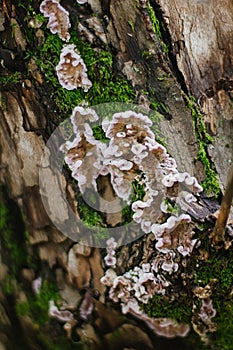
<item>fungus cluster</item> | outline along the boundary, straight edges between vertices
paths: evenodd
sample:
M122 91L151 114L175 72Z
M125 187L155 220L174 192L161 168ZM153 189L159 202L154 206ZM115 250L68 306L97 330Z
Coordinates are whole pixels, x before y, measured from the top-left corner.
M115 302L121 302L122 310L125 314L128 310L129 304L132 301L136 302L136 300L147 304L149 298L153 296L155 293L164 295L166 287L170 284L160 275L155 276L151 268L151 264L143 264L142 267L135 266L134 269L128 271L123 275L117 276L112 269L108 269L105 276L101 280L104 284L110 287L109 295L111 299Z
M57 0L45 0L41 3L40 8L40 10L43 14L44 16L49 18L48 25L47 23L47 28L49 28L52 34L58 34L59 37L64 41L69 41L70 37L69 31L68 31L71 26L69 19L69 14L60 4Z
M192 238L194 234L190 215L182 214L185 202L188 204L197 199L193 194L197 195L202 189L195 178L186 173L179 173L174 159L167 153L165 148L155 140L155 136L151 129L152 123L148 117L140 113L129 111L114 113L111 120L105 118L102 122L102 129L108 142L104 142L95 139L92 128L92 122L97 122L99 118L95 110L79 106L74 109L71 118L74 135L73 140L65 143L61 148L65 155L65 161L72 172L72 177L77 180L79 188L83 195L88 188L97 194L97 182L99 177L108 175L116 197L126 205L130 205L133 212L133 220L138 231L143 234L152 232L156 239L156 248L159 253L159 262L155 264L158 269L160 265L164 271L177 271L177 266L175 259L177 253L184 257L191 254L197 240ZM132 183L135 179L142 186L144 193L143 199L132 201ZM177 213L168 211L173 202L177 205ZM162 263L162 254L164 254L164 260ZM182 205L178 206L181 201Z
M59 310L57 306L55 304L53 300L50 300L49 305L49 316L56 319L61 322L68 322L72 320L73 320L73 314L68 310Z
M163 224L155 224L152 226L152 230L157 240L156 247L159 252L164 253L171 253L177 250L181 255L185 256L190 255L198 239L191 239L194 234L192 227L191 217L185 214L181 214L181 215L177 217L173 216L170 216L167 221Z
M66 163L72 171L72 177L77 180L81 193L85 193L85 189L93 187L96 192L97 190L97 185L96 180L102 168L101 162L102 156L101 143L94 138L92 129L89 123L98 120L98 116L93 109L80 107L78 105L73 111L71 118L71 120L75 137L72 141L67 141L60 149L66 154L64 159Z
M57 65L56 70L58 77L61 86L68 90L72 90L78 87L82 87L86 93L92 85L91 81L88 79L86 66L74 44L70 44L64 46L61 52L59 64Z
M142 311L139 305L139 301L147 303L149 298L154 294L165 294L165 288L170 284L162 278L164 277L157 275L156 278L152 272L150 264L143 264L141 268L137 267L127 272L121 276L117 276L115 272L112 268L107 270L105 275L100 281L110 288L109 293L110 298L115 302L121 302L122 310L123 314L129 313L143 321L158 335L171 338L178 336L185 337L189 331L189 326L181 323L180 324L169 318L151 318Z
M184 257L190 254L198 240L192 238L194 234L190 215L182 214L182 207L177 205L177 213L169 213L168 206L172 203L179 204L179 200L188 204L196 199L193 193L197 195L202 189L195 178L186 173L179 173L174 159L167 153L165 148L155 140L155 136L151 129L152 123L148 117L140 113L129 111L114 113L110 120L106 118L102 121L102 129L108 142L95 139L92 128L92 122L97 122L99 118L95 110L78 106L74 110L70 119L73 127L74 137L72 141L68 141L60 148L65 154L65 161L72 172L72 177L77 180L80 191L84 193L86 189L92 189L93 193L97 193L97 179L101 176L109 175L112 187L116 196L126 204L130 205L133 212L133 220L137 226L138 231L145 233L153 232L156 239L156 249L161 253L166 255L164 263L162 263L163 269L168 269L169 264L172 270L176 270L176 264L173 265L174 252L180 254ZM132 183L135 179L142 185L144 192L144 197L139 200L132 201Z
M186 325L178 325L171 319L151 319L140 310L139 303L146 303L155 294L165 295L167 288L171 285L168 276L178 271L180 261L191 254L198 241L193 238L193 224L189 215L182 213L182 208L178 203L189 203L196 201L196 197L202 189L195 178L187 173L178 173L175 160L167 153L165 147L156 141L154 133L151 129L152 123L147 116L130 110L113 114L111 119L104 118L101 124L105 137L110 141L106 143L95 139L91 125L91 122L101 121L94 109L78 107L74 109L71 119L74 133L74 141L68 141L60 148L65 154L65 161L71 170L73 177L77 180L80 191L84 193L87 188L97 192L97 177L108 175L115 195L131 207L133 214L133 219L138 231L145 233L153 233L155 238L155 253L151 261L141 266L137 266L121 275L117 275L115 269L117 262L115 251L118 243L112 238L107 241L107 254L104 260L108 269L101 280L109 289L109 296L113 301L121 304L123 314L129 312L142 319L158 334L165 334L168 338L177 335L185 336L190 328ZM132 201L132 182L136 179L144 189L143 199ZM176 214L168 208L174 204L178 205Z
M209 326L212 324L212 318L214 318L216 314L216 310L213 307L212 302L213 301L209 298L202 300L202 305L200 311L199 316L203 323Z
M192 322L193 328L200 336L202 341L207 345L209 341L208 337L208 333L217 331L216 330L216 325L212 320L215 316L216 315L216 311L213 307L212 300L209 298L203 298L201 301L201 307L199 312L198 309L195 304L194 307L194 314L192 318Z
M60 61L56 68L58 79L62 87L68 90L72 90L80 87L84 89L86 93L92 85L91 81L88 78L87 73L87 69L85 64L74 44L70 44L68 45L64 45L62 51L60 55ZM47 27L50 29L51 33L56 34L64 41L69 42L70 38L69 29L71 26L69 18L69 12L63 8L57 0L44 0L40 6L40 10L44 16L49 18ZM78 3L85 3L85 0Z
M106 242L107 244L107 254L105 258L104 257L105 263L108 267L109 266L115 267L116 263L115 250L117 246L117 244L113 238L111 238Z

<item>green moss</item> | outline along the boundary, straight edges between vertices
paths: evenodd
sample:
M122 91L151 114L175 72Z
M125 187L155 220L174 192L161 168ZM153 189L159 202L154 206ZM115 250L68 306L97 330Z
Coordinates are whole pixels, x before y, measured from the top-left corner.
M16 312L18 316L30 316L39 327L40 328L44 326L50 319L48 314L49 308L49 301L53 299L56 303L60 298L57 288L55 284L48 281L44 280L41 288L38 294L34 296L29 296L27 302L16 304Z
M56 338L51 338L49 334L47 334L47 329L45 326L54 328L55 326L50 323L54 321L48 316L49 308L49 301L52 300L57 304L59 304L60 298L59 293L55 284L51 282L44 280L42 286L38 295L28 297L28 301L23 303L16 304L16 314L19 316L29 316L33 320L38 331L37 335L39 340L43 343L44 348L47 350L61 350L65 349L68 350L75 349L86 350L87 348L80 342L74 343L69 341L65 335L65 333L59 325L56 331ZM49 321L50 325L48 326Z
M208 260L200 260L197 255L193 254L192 258L188 261L188 265L184 272L191 276L190 279L186 280L186 285L178 287L180 281L175 282L175 287L172 292L164 296L158 295L154 295L150 301L146 304L140 304L141 308L151 317L168 317L177 320L177 322L183 322L191 325L193 302L193 289L198 286L205 287L211 280L215 279L217 281L211 285L212 292L211 299L213 302L213 306L216 310L216 315L212 320L217 326L217 331L214 333L209 333L210 343L214 345L211 349L219 349L228 350L232 349L233 335L233 307L232 298L233 276L233 250L216 250L210 247L208 237L203 237L202 233L200 249L208 252L209 256ZM190 341L190 346L195 343L195 349L208 349L199 341L193 330L186 339L187 345Z
M157 79L160 81L164 81L165 80L170 79L171 75L170 73L166 74L162 74L164 75L158 77ZM175 95L173 94L172 94L173 96Z
M132 203L133 203L138 200L143 200L145 196L145 190L143 185L141 184L135 178L132 183L132 190L131 201L130 199L131 204L124 207L122 211L122 222L124 222L124 224L129 223L133 220L133 215L134 213L131 207Z
M28 254L26 245L28 238L28 234L25 229L23 222L18 209L13 202L9 201L9 208L2 200L0 203L0 225L1 241L4 251L4 259L9 267L10 274L12 278L18 278L19 271L24 267L30 265L31 262Z
M129 21L128 19L128 24L129 24L132 31L133 32L135 32L135 27L134 23L132 19L130 19Z
M10 274L9 274L4 277L5 278L1 281L0 285L2 288L2 289L6 295L13 295L15 290L15 285L16 287L17 282L14 276Z
M233 338L233 304L231 299L227 300L219 299L214 302L214 306L216 309L217 313L215 319L214 317L214 321L217 325L217 332L211 337L212 341L215 345L214 349L228 350L232 350Z
M99 212L96 211L85 203L84 201L80 202L79 203L78 208L80 217L83 223L90 227L94 227L98 226L103 225L103 221L101 216Z
M62 41L56 36L52 35L48 35L40 54L40 58L37 61L38 66L41 67L47 82L53 84L54 91L52 97L61 111L65 113L70 112L79 103L85 100L92 106L102 103L109 102L130 102L134 97L134 93L132 87L124 80L118 77L114 76L113 65L113 57L111 53L107 51L98 52L92 49L90 45L82 42L75 38L71 38L71 43L74 43L79 51L87 67L89 79L92 81L92 86L88 93L84 93L83 89L78 89L70 91L63 89L60 85L58 81L54 70L59 61L59 58L62 47Z
M208 241L208 237L202 240L201 249L208 252L209 256L207 260L200 260L196 257L193 257L188 268L189 272L194 276L191 287L201 286L203 287L208 284L211 280L215 279L216 281L213 285L211 299L213 302L213 306L216 310L216 315L212 320L217 326L217 331L214 333L209 335L211 342L214 344L213 349L230 350L232 349L233 337L233 309L232 298L233 276L233 250L216 250L210 247Z
M60 38L56 35L50 34L44 23L43 27L45 35L45 40L42 47L36 49L35 36L35 28L26 28L26 36L29 48L26 59L34 58L38 67L43 73L46 81L49 85L50 95L58 107L62 119L69 116L74 107L84 100L91 106L108 102L129 102L133 101L135 97L135 93L131 85L125 80L115 74L114 68L113 55L108 49L99 51L92 48L90 44L80 41L75 30L70 30L71 38L69 43L75 44L83 59L87 67L88 76L92 83L92 86L89 91L85 93L81 88L69 91L61 87L56 74L55 69L59 61L61 51L64 44Z
M192 269L192 273L194 276L194 284L204 286L209 283L211 279L216 279L215 287L214 287L216 295L223 296L230 292L233 285L233 252L224 250L218 251L209 248L209 258L206 260L199 260L194 258L191 263Z
M95 244L100 245L104 242L109 238L110 238L109 232L104 221L104 218L98 210L92 209L96 206L96 202L92 207L90 206L83 200L81 195L79 195L78 198L78 209L80 217L81 220L83 225L88 229L89 229L89 233L92 232L92 237L94 240ZM91 198L91 193L88 197L88 200L90 204ZM96 199L97 198L92 198L95 203Z
M151 20L153 32L155 33L160 41L161 45L162 48L165 53L168 53L169 49L167 45L163 42L163 33L166 30L163 24L159 20L156 16L155 12L149 1L147 3L147 10Z
M165 317L173 319L178 322L187 323L187 324L191 323L192 311L192 300L186 295L179 295L179 297L174 300L165 296L158 295L154 295L147 304L141 304L141 307L150 317L155 318L160 317L164 318Z
M92 129L94 138L97 140L99 140L103 142L109 142L109 140L105 135L105 133L100 125L96 125L98 126L94 126Z
M170 112L168 110L168 109L163 102L157 102L152 100L151 103L151 108L155 110L156 111L160 110L165 112L166 113Z
M47 18L46 18L40 13L39 13L35 15L35 19L38 23L42 23L46 22L47 24Z
M18 5L22 12L26 21L32 18L43 24L41 28L44 32L45 37L44 44L39 48L35 34L36 28L26 26L22 28L27 44L27 53L25 57L26 61L33 57L38 67L42 72L48 85L48 93L57 106L57 108L62 120L69 116L74 107L84 100L91 106L106 102L131 102L135 97L135 93L128 82L115 74L113 56L108 47L102 50L96 50L89 44L80 40L76 29L78 24L76 22L70 30L71 38L69 43L75 44L83 59L87 67L89 78L93 84L90 90L86 93L80 88L69 91L61 87L56 74L55 69L59 61L61 51L64 44L58 35L54 35L46 28L47 20L39 12L37 15L30 0L23 3L19 2Z
M205 173L205 178L202 183L203 189L207 194L212 195L216 197L220 194L220 188L218 178L216 173L212 167L209 158L208 159L207 145L212 142L212 137L207 133L204 121L203 122L203 117L193 97L186 97L187 103L191 111L195 129L197 139L199 148L198 155L197 159L203 164Z
M35 15L35 13L34 9L32 5L32 1L31 0L27 0L25 1L18 1L17 6L24 9L26 13L25 17L25 21L27 21L34 13Z
M16 84L20 82L21 74L20 72L14 72L13 74L5 75L0 76L0 85L5 86L9 84Z
M148 0L147 5L147 10L150 17L152 23L152 27L155 34L156 33L158 37L158 38L162 39L161 26L159 21L155 14L154 10L153 9L153 8L149 2Z
M167 212L168 213L174 214L175 215L179 213L179 207L176 203L171 201L170 199L166 198L165 201Z

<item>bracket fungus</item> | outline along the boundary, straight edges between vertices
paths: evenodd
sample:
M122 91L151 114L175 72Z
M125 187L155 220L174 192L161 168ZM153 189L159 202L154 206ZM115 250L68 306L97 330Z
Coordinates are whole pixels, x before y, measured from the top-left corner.
M43 278L40 277L36 278L36 279L32 281L32 289L35 295L38 295L40 292L40 290L42 286L42 279Z
M194 312L192 319L192 325L195 332L200 335L201 339L206 346L209 342L209 333L215 332L217 328L216 324L211 320L216 316L216 311L213 307L212 300L209 298L205 298L207 299L202 299L202 303L199 312L197 306L194 304L193 310Z
M103 118L101 125L107 143L95 138L92 128L92 122L101 122L95 110L78 106L74 109L71 119L74 135L73 141L68 141L60 148L65 154L65 160L78 184L81 193L85 192L86 188L93 189L93 193L98 191L97 181L99 176L108 176L113 190L117 197L131 207L133 213L132 221L139 232L155 234L154 252L147 263L134 267L119 276L116 272L118 259L115 250L118 244L112 236L107 242L107 254L104 259L107 269L105 274L100 281L109 288L109 298L121 304L123 314L129 312L143 320L158 334L168 337L185 336L189 330L189 325L179 324L170 319L153 319L143 313L139 306L147 303L155 294L165 295L168 289L172 285L170 275L179 273L181 262L192 254L193 248L197 246L198 240L193 238L194 233L192 219L188 214L183 214L181 202L189 204L196 201L199 193L203 190L195 178L186 172L179 173L175 161L167 152L164 146L157 142L151 127L153 122L145 115L131 110L114 113L111 118ZM132 192L132 183L135 179L143 189L143 193L140 199L133 199ZM173 206L174 202L177 207L175 212Z
M157 241L156 246L157 250L163 253L167 253L171 250L177 250L182 256L190 255L198 239L191 239L194 234L192 228L191 217L185 214L181 214L179 217L171 216L168 219L164 224L153 224L152 228L152 232L153 232Z
M155 276L153 272L150 264L143 264L142 267L138 267L138 266L122 275L118 276L114 273L112 269L107 270L107 274L101 279L101 282L109 287L110 287L109 294L110 298L115 302L121 302L122 309L126 313L128 303L133 300L135 304L139 302L147 303L149 298L150 298L155 294L165 294L165 289L171 284L167 281L160 275Z
M70 44L64 46L61 52L59 64L56 66L56 70L58 77L60 83L62 87L68 90L73 90L79 87L83 88L86 93L90 89L92 84L87 75L87 69L85 64L74 44Z
M168 211L166 202L179 203L179 197L188 203L195 201L198 194L202 189L195 178L187 173L179 173L175 161L167 152L164 146L157 142L151 129L152 123L147 116L130 110L113 114L111 119L106 118L102 119L102 129L108 142L95 139L92 128L92 122L100 121L95 109L76 106L72 114L71 120L73 127L74 137L73 141L68 141L60 148L65 154L65 161L72 172L72 177L76 179L82 195L86 189L92 189L95 194L98 190L97 181L99 177L108 175L114 192L117 197L131 207L133 214L133 220L138 228L138 232L147 233L153 232L157 240L156 247L158 251L165 254L170 251L177 251L184 257L190 254L197 240L192 239L193 233L190 215L181 214L182 209L181 205L175 214ZM140 200L132 200L132 183L136 180L143 189L144 193ZM112 265L116 259L112 256L108 263Z
M117 246L117 244L114 239L115 238L112 238L108 239L106 243L107 243L107 253L108 253L106 257L104 258L105 262L106 265L109 266L115 267L116 263L115 250Z
M61 322L68 322L72 320L74 318L72 313L68 310L59 310L57 306L55 304L53 300L50 300L49 305L49 316L56 319Z
M69 41L70 37L69 31L68 31L71 26L69 19L69 12L64 9L57 0L45 0L41 3L40 7L40 11L44 16L49 18L48 25L47 23L47 28L49 28L52 34L56 34L57 33L60 38L64 41Z
M207 325L210 325L212 322L212 317L213 319L216 315L216 311L213 307L212 302L213 301L209 298L205 299L202 299L202 304L199 315L200 319Z
M183 337L185 337L188 333L190 329L189 325L181 323L179 323L169 318L152 318L147 315L141 311L137 302L134 298L125 306L127 307L123 309L123 313L127 313L128 312L137 318L145 322L149 328L153 330L157 335L162 336L168 338L173 338L178 336Z
M78 4L83 5L83 4L88 3L88 0L76 0Z

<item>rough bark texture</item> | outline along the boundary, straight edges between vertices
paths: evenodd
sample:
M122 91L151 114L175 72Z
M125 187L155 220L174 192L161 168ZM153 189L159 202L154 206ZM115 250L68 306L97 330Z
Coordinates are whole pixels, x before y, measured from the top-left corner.
M232 45L233 25L232 21L233 11L233 6L232 1L182 1L159 1L164 19L169 30L178 68L182 74L186 85L188 89L198 100L204 114L205 120L211 133L215 135L214 142L214 148L209 150L210 156L212 157L221 180L225 185L226 181L226 174L221 170L227 168L232 160L232 107L232 88L233 84L232 63L232 55L233 49Z
M46 73L41 71L27 52L33 50L26 33L32 31L39 47L46 27L32 29L29 24L39 12L39 1L27 1L21 6L17 1L1 0L0 25L1 86L0 91L0 167L1 201L8 210L8 215L2 208L1 229L2 240L0 266L0 349L19 349L81 349L85 343L84 349L151 349L198 348L196 336L192 334L188 344L182 340L169 340L158 337L136 318L123 316L119 307L111 304L106 296L106 288L99 280L104 274L103 252L99 249L82 246L62 235L52 224L44 209L39 192L38 171L45 142L61 119L61 113L52 98L52 88L46 81ZM167 30L156 31L149 14L146 1L119 0L90 1L84 6L78 6L75 1L68 0L60 2L70 13L73 21L76 16L88 31L76 34L84 42L93 40L92 47L102 49L105 45L96 31L88 27L86 20L95 14L102 22L109 50L114 54L114 73L128 80L135 90L135 102L151 106L151 100L158 106L158 110L163 116L159 122L160 132L164 136L167 149L176 160L180 171L186 171L203 181L205 177L204 165L197 159L199 147L198 127L194 126L192 117L193 111L188 105L187 93L194 95L202 111L208 130L213 136L213 144L205 145L206 157L216 170L223 189L226 182L227 169L232 161L233 147L232 141L233 131L232 103L233 11L232 1L192 1L174 0L150 2L160 22L160 29L166 26ZM16 305L30 300L40 313L42 307L33 302L32 281L39 276L58 286L62 307L78 314L77 306L87 307L91 304L94 309L86 323L77 315L72 334L55 321L39 321L35 310L29 316L17 311ZM119 272L150 259L154 247L149 235L135 243L122 248L119 254ZM64 178L64 185L70 204L75 202L73 188ZM217 207L207 200L199 205L207 208L208 214ZM42 305L52 299L53 293L48 290ZM19 78L15 83L11 78L15 72L19 72ZM162 38L169 47L168 54L164 52ZM23 256L14 255L17 244ZM205 209L196 209L198 220ZM31 263L23 257L24 253L30 257ZM24 236L25 226L29 233L28 237ZM56 347L50 344L56 340Z

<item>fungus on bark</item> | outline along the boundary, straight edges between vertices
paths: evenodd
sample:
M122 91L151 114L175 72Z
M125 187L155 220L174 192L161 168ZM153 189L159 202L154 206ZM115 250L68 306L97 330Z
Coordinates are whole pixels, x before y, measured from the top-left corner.
M171 216L168 219L164 224L153 224L152 228L152 232L153 232L157 241L156 246L157 250L163 253L167 253L171 250L177 250L181 255L185 256L190 255L198 239L192 239L193 234L194 236L193 228L190 215L182 214L179 217Z
M121 302L122 309L126 310L127 304L131 301L147 303L150 298L155 294L165 294L165 290L170 284L163 276L159 274L155 274L151 265L152 264L143 264L141 268L137 266L133 269L126 272L125 274L118 276L116 274L112 269L107 270L106 274L101 280L102 283L110 287L109 293L109 297L115 302Z
M138 230L146 233L153 232L156 239L155 253L147 264L135 267L121 275L117 275L114 269L117 264L117 257L115 253L117 244L112 237L107 242L107 254L104 260L108 269L100 281L109 288L109 298L121 304L123 314L129 312L145 321L158 334L170 337L178 335L185 336L189 329L189 325L178 326L172 319L152 319L141 311L139 304L142 303L146 304L153 295L157 294L164 295L171 282L166 279L179 270L179 263L182 259L191 254L198 240L193 238L194 233L191 216L181 213L183 208L179 207L177 213L169 212L167 202L178 203L179 195L187 204L195 201L198 194L202 189L195 178L187 173L179 173L175 161L167 152L164 146L157 142L151 129L152 123L147 116L130 110L113 114L111 119L102 119L102 129L109 140L107 143L95 139L90 123L99 119L94 110L81 107L75 107L71 120L75 137L73 141L68 141L61 148L65 154L65 160L72 171L72 176L77 179L80 191L84 192L86 186L97 191L97 176L109 174L112 187L116 195L130 205L133 211L133 220L138 226ZM144 196L139 200L132 201L132 183L136 178L144 190Z
M102 144L94 139L93 133L88 123L86 123L87 119L94 121L98 117L94 111L88 108L76 107L73 112L71 119L73 126L73 130L75 134L75 137L73 141L67 141L63 146L62 144L61 150L66 154L64 159L66 163L72 171L72 177L78 181L79 188L82 194L88 188L94 188L95 191L97 191L97 187L96 180L101 172L102 160L102 155L101 148Z
M157 335L162 336L168 338L173 338L178 336L182 337L186 337L190 329L189 325L188 324L180 323L172 319L168 318L152 318L147 315L141 311L137 302L135 299L133 299L129 301L129 303L122 309L123 313L129 313L135 317L145 322L149 328L153 330Z
M140 224L141 230L146 233L151 232L152 225L157 222L158 218L161 214L161 209L160 204L167 198L174 200L178 199L177 187L181 182L185 190L185 198L188 203L196 198L190 192L199 193L202 189L196 179L187 173L179 173L177 169L175 160L167 153L165 148L155 140L155 136L151 129L152 123L148 117L140 113L129 111L114 113L111 120L104 119L102 123L102 128L106 137L110 139L108 144L104 143L99 140L95 140L93 134L91 127L88 123L88 117L91 122L98 118L95 112L90 109L85 111L82 107L76 107L72 115L72 120L74 132L76 136L72 143L67 142L63 149L67 153L65 159L72 171L73 177L78 178L81 186L80 176L85 183L88 175L90 187L92 183L96 191L96 180L99 175L110 175L112 187L118 197L130 204L132 191L132 182L137 178L144 189L145 195L143 199L132 203L132 209L134 213L133 218L136 223ZM91 163L89 163L88 174L83 174L82 168L87 172L87 162L83 167L84 157L92 155ZM87 151L89 144L93 149ZM93 156L97 159L94 161ZM76 156L79 152L80 156Z
M105 261L106 266L110 266L115 267L116 263L115 250L117 246L117 244L114 239L115 238L111 238L106 241L107 246L107 253L108 253L104 259Z
M79 87L83 88L86 93L90 89L92 84L87 75L87 69L85 64L74 44L70 44L64 46L61 52L59 64L56 66L56 70L58 77L61 86L68 90L73 90Z
M59 310L57 306L55 304L53 300L50 300L49 305L49 316L56 319L61 322L68 322L72 320L74 318L72 313L68 310Z
M87 290L85 294L83 299L79 308L79 315L82 320L87 321L91 314L92 314L94 307L92 296L90 290Z
M51 33L55 34L57 33L60 38L64 41L69 41L70 37L69 31L68 30L71 26L69 19L69 12L64 9L59 3L57 0L44 0L41 4L40 6L40 10L44 16L50 18L46 27L50 29Z
M38 295L42 286L42 279L43 278L40 277L36 278L36 279L32 281L32 286L33 292L36 294L34 295Z
M215 316L216 315L216 311L213 307L212 300L209 298L205 298L207 299L202 299L202 302L200 310L198 312L198 307L194 304L193 310L194 312L192 319L192 325L195 332L200 335L201 339L205 344L206 346L209 342L209 339L208 334L216 331L217 330L217 326L216 325L212 320Z
M157 273L162 270L163 272L167 272L170 274L174 273L174 272L178 271L179 266L177 262L175 260L176 256L175 252L171 250L172 251L169 251L165 254L158 254L155 259L153 263L153 270Z

